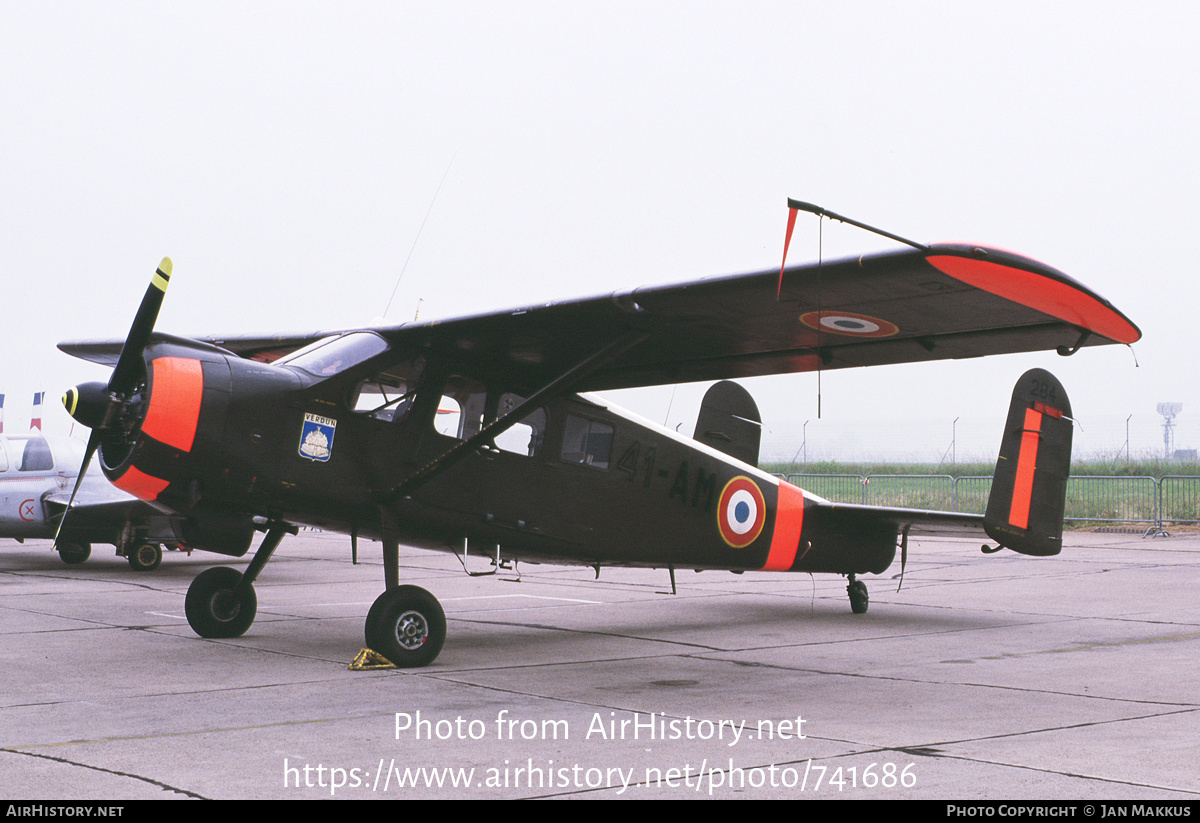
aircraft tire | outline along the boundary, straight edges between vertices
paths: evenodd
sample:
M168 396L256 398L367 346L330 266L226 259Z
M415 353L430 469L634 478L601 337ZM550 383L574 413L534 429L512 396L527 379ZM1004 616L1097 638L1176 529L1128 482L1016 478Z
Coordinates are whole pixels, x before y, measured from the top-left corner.
M83 564L90 556L91 548L89 543L60 543L58 550L61 560L65 563L72 565Z
M434 661L442 649L446 634L446 621L444 612L438 600L429 592L419 587L408 585L386 590L374 603L369 611L364 630L365 639L368 647L388 658L392 663L401 668L422 667Z
M185 613L190 626L199 636L207 638L228 638L239 637L246 632L255 619L258 600L252 587L248 587L239 599L235 599L234 592L243 574L230 567L214 567L203 572L194 579L188 590L185 600Z
M866 585L861 581L854 581L848 585L847 589L850 600L852 612L856 614L862 614L868 612L869 602L869 596Z
M162 560L162 549L158 544L150 543L143 543L136 546L132 552L125 556L132 569L139 572L149 572L158 568Z

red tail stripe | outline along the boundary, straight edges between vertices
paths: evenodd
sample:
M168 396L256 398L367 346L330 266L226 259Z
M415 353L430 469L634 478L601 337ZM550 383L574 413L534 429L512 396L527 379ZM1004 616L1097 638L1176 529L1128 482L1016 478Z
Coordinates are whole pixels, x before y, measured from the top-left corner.
M804 496L800 489L785 482L780 482L778 488L775 524L767 561L761 570L776 571L789 571L798 551L803 522Z
M1009 519L1010 524L1022 529L1027 529L1032 496L1042 417L1042 413L1034 408L1026 409L1022 438L1018 457L1011 509Z

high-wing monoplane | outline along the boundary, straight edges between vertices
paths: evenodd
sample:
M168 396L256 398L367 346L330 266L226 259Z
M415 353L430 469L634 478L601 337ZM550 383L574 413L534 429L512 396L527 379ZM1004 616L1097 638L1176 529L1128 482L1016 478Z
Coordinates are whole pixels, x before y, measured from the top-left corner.
M188 622L201 637L240 637L254 621L257 605L253 584L286 534L305 524L382 542L385 591L370 608L364 629L367 644L400 666L428 665L442 649L447 621L434 595L399 580L399 544L483 555L498 565L514 560L657 567L705 570L822 572L846 576L853 611L866 611L868 593L859 575L884 572L913 535L934 532L977 534L1016 552L1037 556L1059 552L1071 435L1071 408L1060 382L1044 370L1029 371L1016 382L986 515L834 504L757 469L759 414L738 385L720 382L706 396L693 439L623 412L591 393L599 390L1053 349L1068 355L1085 346L1137 341L1139 329L1108 302L1056 269L1010 253L971 245L914 245L905 250L445 320L315 334L187 339L152 330L172 268L166 259L153 277L126 341L61 343L70 354L114 367L109 382L78 385L63 397L72 416L92 429L84 462L95 454L112 484L169 515L184 545L240 558L249 551L256 529L266 533L244 572L220 566L197 575L184 599Z

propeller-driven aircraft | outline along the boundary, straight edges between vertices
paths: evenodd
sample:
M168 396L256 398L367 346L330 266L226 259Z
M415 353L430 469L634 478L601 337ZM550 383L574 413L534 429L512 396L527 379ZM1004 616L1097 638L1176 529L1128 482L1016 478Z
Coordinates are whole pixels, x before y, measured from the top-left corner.
M1046 371L1032 370L1016 381L987 514L978 515L831 503L757 469L759 416L753 402L737 384L719 382L706 396L693 439L619 410L590 391L1052 349L1068 355L1082 347L1139 340L1138 328L1104 299L1055 269L1015 254L976 246L910 244L913 248L844 260L651 288L441 321L296 335L184 339L152 330L172 269L165 259L154 276L125 341L60 343L62 351L114 367L109 382L78 385L63 397L70 414L91 428L84 468L95 454L111 483L169 516L182 545L235 557L247 554L256 529L267 533L243 573L224 565L197 575L184 600L188 622L203 637L238 637L252 625L257 606L253 583L287 534L303 524L380 541L386 589L369 609L365 642L399 666L423 666L436 659L446 636L446 616L432 593L399 582L399 544L486 556L498 566L513 560L667 568L700 570L821 572L846 576L853 611L866 611L869 597L859 575L884 572L915 534L975 534L1021 554L1044 556L1060 552L1072 413L1062 385Z
M57 527L70 499L72 485L78 481L83 454L82 444L70 438L44 435L40 429L40 400L41 392L35 398L31 430L26 434L0 434L0 537L17 539L58 537L55 547L63 561L69 564L83 563L90 556L92 543L109 543L115 545L118 556L124 556L135 571L151 571L161 564L163 543L173 547L178 543L170 529L170 519L146 503L114 487L102 477L93 475L80 483L71 522L60 533Z

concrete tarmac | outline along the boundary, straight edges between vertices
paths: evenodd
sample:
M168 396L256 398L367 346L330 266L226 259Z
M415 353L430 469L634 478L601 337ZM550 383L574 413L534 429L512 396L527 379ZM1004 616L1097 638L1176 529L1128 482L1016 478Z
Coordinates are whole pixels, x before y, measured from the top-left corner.
M402 549L401 579L434 592L448 615L448 640L437 662L422 670L352 670L347 666L363 646L363 619L383 584L379 546L364 541L356 567L345 536L306 532L286 540L257 583L258 619L242 639L211 641L194 636L182 614L186 588L199 570L222 563L246 564L214 555L167 553L157 572L135 573L105 545L83 566L65 566L43 541L0 541L0 625L4 688L0 700L0 791L6 799L144 799L669 798L1014 799L1196 801L1200 796L1200 609L1197 598L1200 534L1069 533L1060 557L983 556L976 541L912 540L901 590L898 561L883 577L866 576L872 601L867 615L851 614L842 577L678 571L675 596L666 571L602 569L528 565L493 577L468 578L455 556Z

